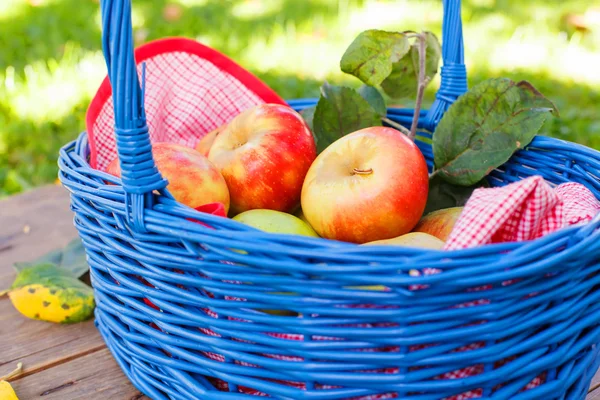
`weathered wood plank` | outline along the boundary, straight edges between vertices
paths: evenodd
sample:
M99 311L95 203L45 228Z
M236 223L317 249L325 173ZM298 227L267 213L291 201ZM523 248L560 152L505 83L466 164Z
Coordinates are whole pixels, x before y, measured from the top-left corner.
M50 185L23 194L0 200L0 289L10 286L14 278L13 262L26 261L34 259L67 243L76 237L76 231L73 225L73 215L69 207L69 198L68 193L62 186Z
M69 208L68 192L64 188L57 186L47 186L42 188L0 201L0 242L5 250L0 250L0 288L8 288L14 278L13 263L17 261L28 261L66 244L77 235L72 222L72 213ZM12 306L8 297L3 297L0 302L0 375L12 370L17 362L23 362L25 373L31 373L102 348L103 343L92 321L74 325L64 326L28 319L20 315Z
M69 325L61 325L32 320L24 317L16 311L8 299L1 299L0 304L0 376L5 374L14 369L17 362L23 362L24 373L31 373L66 361L103 348L104 344L92 321Z
M110 355L92 321L71 325L60 325L26 319L11 306L9 298L0 299L0 376L11 371L18 362L23 362L23 374L12 383L21 399L30 399L42 396L46 399L146 399L131 385ZM14 262L31 260L66 244L77 236L72 221L73 215L69 208L68 192L60 186L51 185L0 201L0 289L9 287L16 275L12 267Z
M77 235L73 226L67 191L62 187L51 185L0 201L0 288L7 288L14 278L13 263L17 261L28 261L66 244ZM15 310L7 297L0 300L0 375L13 369L17 362L24 362L24 374L29 374L103 348L103 343L92 321L69 326L64 326L26 319Z
M585 400L600 400L600 370L598 370L593 378L589 389L590 391L587 396Z
M40 398L47 400L105 399L126 400L137 400L148 399L132 386L120 369L108 350L103 349L72 361L50 368L38 373L15 380L11 384L21 400Z

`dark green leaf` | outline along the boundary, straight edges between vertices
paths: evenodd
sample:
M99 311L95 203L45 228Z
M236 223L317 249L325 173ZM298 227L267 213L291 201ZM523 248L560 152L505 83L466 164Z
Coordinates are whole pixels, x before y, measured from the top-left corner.
M11 287L14 290L28 285L37 284L49 287L55 287L63 289L76 288L82 290L91 292L91 288L86 285L82 282L78 280L76 276L68 270L59 267L51 263L42 263L30 266L21 270L17 275Z
M397 62L393 64L391 73L381 84L382 89L391 97L396 98L410 97L414 96L417 90L418 81L419 63L418 44L416 43L411 46L410 53L410 57L404 57ZM441 55L441 48L437 38L432 32L423 32L426 36L426 59L425 57L426 66L425 70L428 84L434 78L437 72Z
M316 145L318 143L318 139L314 132L314 115L316 108L316 106L311 106L313 107L308 107L304 109L300 112L300 114L308 126L312 134L314 140Z
M312 131L314 130L313 125L314 114L316 109L316 106L312 106L304 109L300 111L300 115L302 116L304 120L311 130Z
M314 116L314 132L317 138L317 150L319 153L332 143L347 134L363 128L382 125L381 119L377 112L371 106L356 90L350 88L338 86L333 86L326 83L321 88L322 93L316 108Z
M358 93L368 102L379 115L383 117L387 114L387 109L386 105L385 100L379 91L375 88L371 86L367 85L363 85L358 89Z
M87 262L87 258L83 244L81 240L78 238L68 244L63 250L63 256L62 261L60 267L67 270L71 271L75 276L80 277L88 271L89 267Z
M77 277L80 277L86 273L89 269L86 258L85 250L81 241L79 238L72 240L64 249L57 249L50 252L35 260L26 262L18 262L13 265L18 272L30 267L42 264L53 264L60 268L68 270Z
M43 264L54 264L58 266L62 262L63 253L62 249L56 249L46 254L35 260L28 262L18 262L14 263L14 268L19 272L26 268L30 267L34 265Z
M489 185L485 179L472 186L463 186L455 185L444 180L438 176L433 176L429 181L429 192L426 207L423 215L425 215L437 210L441 209L464 206L474 190L480 187L488 187Z
M396 32L390 32L379 30L367 30L358 35L356 39L352 42L344 54L341 60L340 65L342 71L355 76L368 85L375 86L380 84L392 71L392 64L401 59L409 50L409 45L408 40L404 34Z
M418 80L417 73L417 68L413 63L413 57L403 57L400 61L393 64L391 74L381 83L381 87L387 95L393 98L402 98L414 96L417 90L417 84Z
M481 180L493 170L507 161L517 149L521 149L530 143L552 111L556 111L555 106L529 83L524 81L516 83L509 79L490 79L479 84L458 99L448 110L439 123L433 136L433 148L436 173L449 182L460 185L469 186Z

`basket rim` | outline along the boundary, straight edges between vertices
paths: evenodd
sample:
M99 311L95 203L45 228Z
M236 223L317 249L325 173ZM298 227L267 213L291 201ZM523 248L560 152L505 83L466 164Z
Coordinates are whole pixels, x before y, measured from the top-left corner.
M445 250L424 249L401 246L370 247L318 237L310 237L295 235L264 232L229 218L224 218L196 211L165 196L156 196L156 203L153 209L148 210L154 218L161 218L157 215L179 218L178 228L187 239L193 240L194 235L209 235L216 230L220 236L226 235L228 240L243 240L244 235L251 233L253 238L260 242L268 242L282 248L297 245L310 247L313 251L325 251L337 257L349 251L355 256L362 254L400 256L412 258L422 256L423 254L436 255L441 258L478 256L526 251L533 251L541 245L558 240L566 236L572 237L591 236L585 234L594 232L600 224L600 214L590 222L566 227L537 239L518 242L487 244L465 249ZM81 157L96 180L103 180L113 185L103 188L99 187L94 189L95 195L102 194L112 197L124 197L125 193L119 179L106 173L92 168L83 155L87 150L87 134L84 130L77 140L67 144L61 149L59 178L62 184L74 194L78 189L69 189L70 185L62 170L68 167L64 160L68 153L79 151ZM556 138L541 136L536 136L530 145L522 151L527 151L531 148L553 149L561 145L573 146L582 153L589 156L600 155L600 153L586 146ZM212 229L204 227L189 220L194 219L219 228ZM82 173L85 168L79 167L77 172Z

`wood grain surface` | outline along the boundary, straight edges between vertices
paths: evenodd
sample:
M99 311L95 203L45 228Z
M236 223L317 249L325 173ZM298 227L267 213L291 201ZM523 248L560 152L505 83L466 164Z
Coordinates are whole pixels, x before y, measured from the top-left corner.
M10 381L21 400L41 398L45 400L56 399L66 400L77 399L97 400L112 399L146 399L131 385L109 353L92 321L69 325L61 325L27 319L17 312L6 296L0 299L0 377L15 369L18 362L23 362L23 374ZM76 237L77 233L73 226L73 215L70 209L68 192L63 187L51 185L0 201L0 291L9 288L16 274L12 266L14 262L32 260L66 244Z
M69 400L74 399L98 400L121 399L134 400L149 399L144 396L127 381L107 348L101 350L76 359L64 364L51 368L12 382L12 386L21 400L35 399L40 398L46 400Z

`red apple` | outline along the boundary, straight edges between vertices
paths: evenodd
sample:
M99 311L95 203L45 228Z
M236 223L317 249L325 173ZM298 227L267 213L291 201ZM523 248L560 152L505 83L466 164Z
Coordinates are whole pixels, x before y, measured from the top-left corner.
M163 177L169 181L167 188L177 201L192 208L196 208L211 203L222 203L227 211L230 205L230 197L225 180L216 167L205 157L195 150L181 145L170 143L156 143L152 145L153 156L157 167ZM120 178L120 166L117 158L111 162L107 168L106 172Z
M422 218L413 230L415 232L420 232L429 234L434 236L445 242L448 238L453 229L454 226L462 212L464 207L451 207L453 208L442 209L431 212Z
M335 141L320 154L309 169L303 186L301 202L303 212L306 218L319 235L326 238L356 243L364 243L393 238L410 232L420 219L424 211L428 193L428 169L423 155L416 145L405 135L394 129L386 127L370 127L349 134Z
M208 158L215 164L226 180L231 197L231 211L235 214L254 209L268 209L291 213L299 204L303 181L306 174L316 155L316 146L310 130L300 115L288 106L276 104L261 104L243 112L230 121L227 125L216 137L211 147Z
M221 126L208 133L202 138L200 140L196 145L195 149L201 154L206 157L208 157L209 152L216 137L219 133L221 131L225 128L226 124Z

